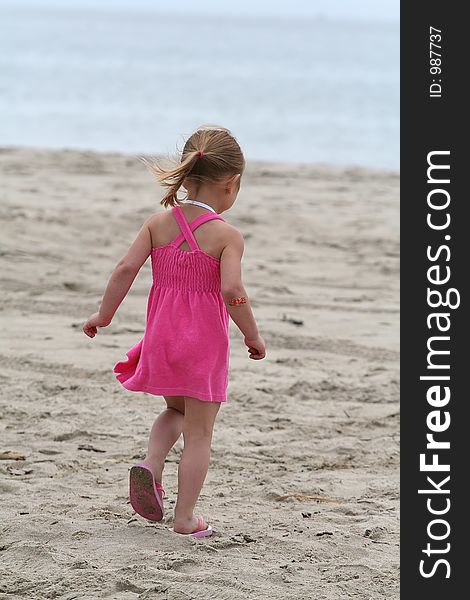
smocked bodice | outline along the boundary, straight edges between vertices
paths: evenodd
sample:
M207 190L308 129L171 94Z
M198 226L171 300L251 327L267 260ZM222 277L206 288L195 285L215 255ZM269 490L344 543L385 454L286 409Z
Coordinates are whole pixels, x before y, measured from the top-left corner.
M153 285L157 286L191 291L206 292L220 292L221 288L220 269L220 261L199 249L192 251L184 251L179 249L171 243L166 245L152 248L152 267Z

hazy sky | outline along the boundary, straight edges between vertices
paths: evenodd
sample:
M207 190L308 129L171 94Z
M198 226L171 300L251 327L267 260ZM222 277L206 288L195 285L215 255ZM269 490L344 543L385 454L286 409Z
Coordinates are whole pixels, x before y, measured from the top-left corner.
M238 15L243 14L259 16L265 14L276 16L300 16L304 17L321 15L332 18L363 19L399 21L400 0L257 0L239 0L235 3L221 2L217 0L179 0L175 2L163 2L156 0L99 0L69 0L65 3L61 0L2 0L3 7L10 6L18 7L28 6L37 8L47 6L57 6L65 10L69 8L90 8L99 9L105 7L120 9L131 7L133 9L142 8L153 12Z

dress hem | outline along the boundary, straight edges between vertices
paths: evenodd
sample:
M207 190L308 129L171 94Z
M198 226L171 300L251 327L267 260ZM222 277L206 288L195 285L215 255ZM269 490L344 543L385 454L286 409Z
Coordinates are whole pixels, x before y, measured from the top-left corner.
M122 386L131 391L139 391L156 395L169 395L188 396L196 398L202 401L211 402L217 402L222 403L227 402L227 398L217 395L208 396L207 394L202 394L198 392L184 388L156 388L149 386L134 386L126 381L120 381Z

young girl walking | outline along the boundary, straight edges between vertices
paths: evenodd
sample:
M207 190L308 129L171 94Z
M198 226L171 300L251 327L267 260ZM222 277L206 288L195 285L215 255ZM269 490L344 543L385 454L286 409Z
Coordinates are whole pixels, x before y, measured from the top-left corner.
M209 467L213 426L221 404L227 401L229 358L229 322L230 316L242 333L251 359L258 360L265 358L265 343L258 330L241 276L241 261L244 248L243 235L220 215L235 203L245 165L243 153L229 130L219 127L201 127L192 134L186 142L179 162L172 169L146 162L167 191L160 204L171 210L157 212L146 220L126 255L119 261L110 277L98 312L92 315L83 326L84 333L93 339L99 328L108 326L143 264L151 256L153 280L148 299L144 337L125 354L129 358L113 366L117 379L126 389L164 396L167 407L156 419L150 431L147 453L143 462L131 467L129 485L131 505L138 514L152 521L160 521L164 514L162 476L166 456L182 432L185 446L178 467L178 496L174 511L174 526L169 530L177 534L204 537L212 534L212 529L200 513L196 518L194 510ZM182 186L187 192L186 199L178 199L177 194Z

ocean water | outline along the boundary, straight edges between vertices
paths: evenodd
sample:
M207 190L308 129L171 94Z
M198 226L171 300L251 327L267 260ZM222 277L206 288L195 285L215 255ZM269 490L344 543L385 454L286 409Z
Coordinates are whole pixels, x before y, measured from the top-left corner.
M39 8L32 3L29 8L0 4L0 144L45 147L72 147L140 153L173 153L199 124L216 123L231 128L249 159L352 164L399 169L399 24L380 22L339 21L322 18L170 15L158 12L158 2L153 10L134 7L113 10L112 5L96 3L98 8L73 8L69 5Z

